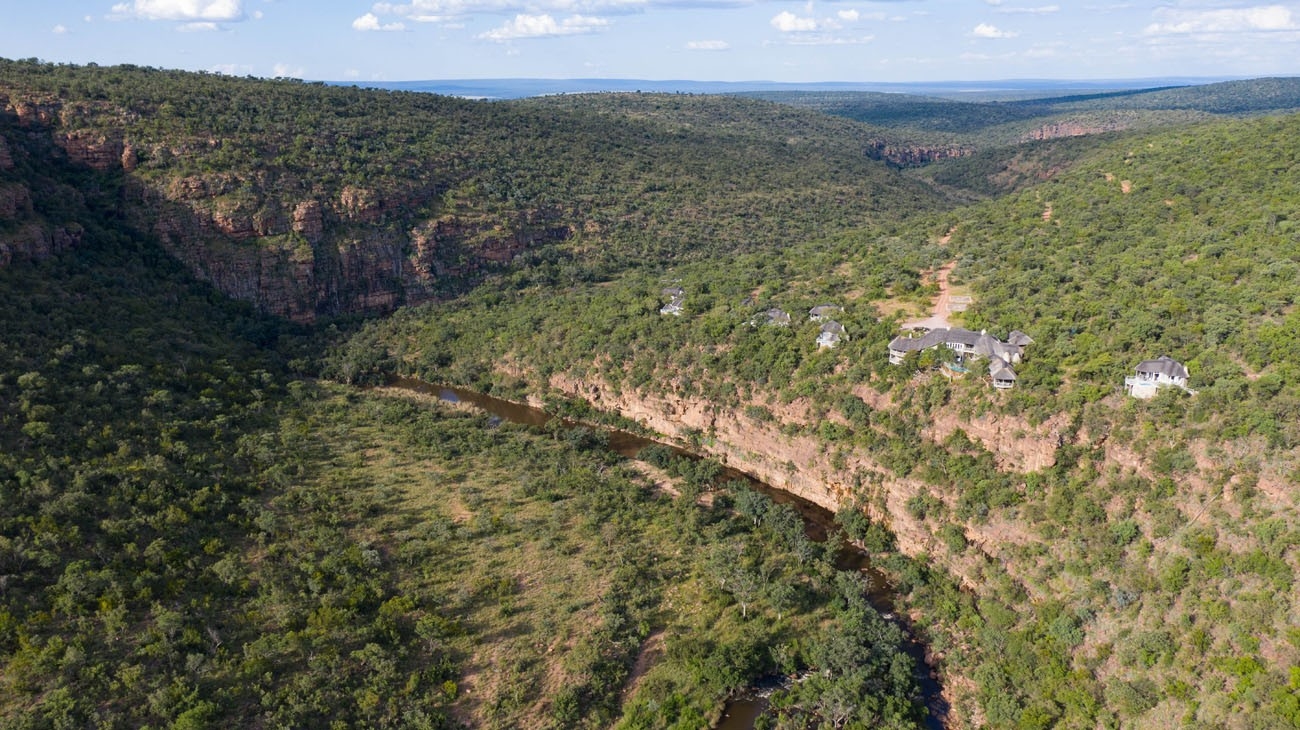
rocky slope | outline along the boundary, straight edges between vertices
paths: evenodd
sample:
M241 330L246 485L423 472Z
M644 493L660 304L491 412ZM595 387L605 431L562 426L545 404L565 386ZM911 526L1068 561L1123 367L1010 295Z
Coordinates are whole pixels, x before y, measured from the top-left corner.
M79 244L80 230L76 223L54 224L33 208L30 171L65 162L96 174L84 177L86 184L99 187L120 186L119 212L139 230L155 235L192 273L234 298L254 303L260 310L303 323L324 315L381 311L430 298L450 282L507 261L528 247L568 239L572 230L550 210L525 208L495 217L471 210L440 210L433 216L412 216L408 211L421 205L433 191L314 186L281 172L233 167L185 175L183 160L200 160L232 142L214 137L191 139L157 138L136 129L131 114L107 104L74 103L54 97L0 91L0 240L0 263L47 256ZM22 170L15 165L15 146L24 162Z
M1047 140L1092 135L1122 130L1133 126L1133 121L1117 118L1102 119L1087 121L1066 119L1052 121L1041 125L1029 131L1021 138L1020 142Z
M973 147L953 144L941 145L934 144L930 145L914 143L893 142L882 139L877 139L870 142L865 152L868 157L885 161L894 166L902 168L923 166L937 161L970 156L974 151Z
M0 133L33 161L2 178L18 184L46 163L70 164L80 186L99 195L114 216L157 238L197 276L267 312L299 321L355 312L378 312L457 291L524 253L571 279L637 261L728 255L794 239L822 236L951 205L939 193L862 154L871 130L846 120L740 98L624 95L495 103L276 80L268 81L127 67L68 67L0 60ZM6 186L2 198L7 220L15 224L27 198ZM12 232L11 250L43 248Z
M831 448L814 433L792 431L791 426L806 427L818 421L807 405L798 401L780 408L767 404L777 417L772 421L758 421L703 399L617 389L600 380L578 380L566 375L552 375L549 386L568 396L585 400L598 409L627 417L658 433L693 444L693 448L769 484L835 511L866 495L865 505L871 518L886 523L895 534L901 551L914 556L929 553L937 548L932 526L916 518L907 508L908 501L926 489L924 483L912 478L901 478L860 450ZM951 415L934 419L924 436L939 443L959 430L993 454L1006 471L1027 472L1050 467L1063 440L1061 418L1033 426L1020 419L989 415L969 419ZM874 408L891 408L887 398L864 386L856 392ZM963 563L952 566L963 582L973 582L977 576L965 573ZM984 542L978 533L972 536L977 543Z
M0 267L7 266L17 261L42 259L78 246L82 240L85 230L75 220L51 221L40 212L31 184L23 180L18 169L19 162L25 162L22 148L10 143L4 129L0 127ZM75 208L79 203L80 196L77 191L65 186L53 186Z

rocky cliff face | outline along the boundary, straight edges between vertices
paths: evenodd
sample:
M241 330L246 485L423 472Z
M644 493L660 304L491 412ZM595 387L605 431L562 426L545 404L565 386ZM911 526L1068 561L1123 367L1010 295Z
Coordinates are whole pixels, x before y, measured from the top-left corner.
M901 478L863 452L847 446L829 445L813 433L820 417L799 401L781 406L765 403L775 416L774 421L759 421L743 415L740 408L724 408L701 398L618 389L601 380L578 379L568 375L552 375L550 387L571 397L584 399L598 409L620 414L671 438L692 444L692 449L835 512L855 497L865 498L869 516L890 526L902 552L938 562L967 586L979 592L982 570L993 560L1020 582L1033 601L1052 598L1039 592L1045 585L1022 577L1033 574L1035 565L1024 562L1023 546L1042 544L1041 532L1006 516L962 525L972 549L955 555L938 535L943 521L918 519L908 507L909 500L921 494L945 501L952 510L961 496L932 488L917 479ZM1152 466L1125 444L1109 440L1106 435L1072 431L1064 414L1035 425L1019 417L992 415L966 417L947 412L930 420L921 437L942 444L958 430L992 454L1003 473L1028 474L1053 467L1063 446L1081 446L1103 455L1104 469L1138 475L1153 481L1160 477ZM1220 502L1226 510L1241 510L1232 496L1238 487L1253 492L1256 503L1270 510L1289 510L1294 494L1294 462L1283 460L1240 473L1221 484L1223 454L1216 460L1207 455L1214 445L1195 442L1189 447L1197 462L1196 469L1180 476L1180 510L1189 517L1203 512L1208 502ZM894 408L888 397L865 387L854 391L875 410ZM1133 506L1114 499L1105 508L1114 519L1133 518ZM1251 462L1249 443L1231 448L1226 458Z
M107 171L124 167L125 157L125 148L120 130L103 131L83 129L66 132L56 132L54 137L56 142L67 154L71 160L99 171Z
M1111 119L1106 121L1086 122L1082 121L1064 120L1042 125L1021 137L1020 142L1037 141L1090 135L1122 130L1128 128L1129 124L1120 119Z
M36 210L31 187L17 176L14 146L4 135L0 133L0 267L10 266L14 261L39 260L76 247L82 242L84 229L75 222L53 223L44 219ZM65 189L65 193L75 202L78 195L75 190Z
M8 233L0 234L0 267L8 266L16 261L29 260L40 260L74 248L81 244L84 230L76 224L50 227L39 222L31 221Z
M878 139L870 142L865 152L869 158L884 161L895 167L918 167L945 159L965 157L973 153L972 149L956 145L929 145L897 144Z
M409 228L385 221L384 207L370 190L347 189L335 200L302 200L286 205L284 210L266 210L214 201L202 191L223 188L192 179L174 182L168 192L136 185L139 202L129 207L130 218L140 227L150 231L194 273L231 297L255 303L263 311L306 323L323 314L384 311L432 297L445 280L473 277L491 265L507 263L527 247L566 239L571 234L564 224L537 225L535 216L524 215L508 223L469 220L455 215L415 222Z
M526 248L567 239L573 230L557 210L530 209L507 211L442 210L433 218L419 218L413 211L439 209L434 190L385 190L351 184L332 189L260 166L200 173L180 173L185 166L173 163L221 149L225 142L217 138L157 139L134 133L131 116L101 105L68 103L53 97L29 98L0 91L0 124L28 135L44 135L73 164L122 180L121 214L137 229L152 234L196 275L229 296L255 304L262 311L301 322L344 313L385 311L434 296L439 290L508 262ZM19 180L0 180L0 224L9 224L0 238L0 266L21 258L40 258L78 244L80 230L33 219L30 190ZM12 144L0 136L0 170L14 170Z
M799 401L774 410L776 422L757 421L703 399L617 390L602 381L581 381L562 374L550 378L551 387L570 396L584 399L600 410L618 413L657 432L686 442L694 436L699 445L693 448L772 485L836 512L856 496L867 498L866 507L872 519L886 523L894 533L902 551L911 555L941 555L946 551L934 532L936 525L916 519L907 507L907 502L928 489L917 479L901 478L860 451L830 447L815 435L792 435L781 426L816 424L817 418ZM1007 471L1030 471L1052 465L1061 442L1061 424L1054 421L1033 427L1021 420L989 416L969 421L954 416L935 421L924 436L940 442L960 427L970 438L994 454ZM1015 544L1021 537L1004 524L993 523L972 527L968 535L976 546ZM978 579L980 560L973 554L944 565L963 581L973 585ZM888 408L887 397L864 388L865 398L873 408ZM939 495L955 501L957 495Z

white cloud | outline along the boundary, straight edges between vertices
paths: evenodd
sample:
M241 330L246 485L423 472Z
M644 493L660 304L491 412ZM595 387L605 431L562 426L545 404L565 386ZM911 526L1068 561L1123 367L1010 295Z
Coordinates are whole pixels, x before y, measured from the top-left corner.
M993 39L1003 39L1016 37L1016 33L1002 30L990 24L982 23L973 28L972 33L975 37Z
M788 33L797 32L809 32L816 31L818 27L817 19L796 16L788 11L783 11L771 19L770 24L779 31Z
M305 74L305 70L301 67L290 67L286 64L282 63L278 63L273 66L273 75L277 78L302 78Z
M1245 8L1193 11L1168 8L1157 9L1156 14L1161 21L1149 25L1144 32L1148 35L1179 35L1184 34L1289 31L1300 30L1289 8L1278 5Z
M842 46L866 44L874 40L874 36L869 35L860 37L838 36L826 34L799 34L790 38L785 44L795 46Z
M587 16L574 15L557 22L553 17L547 14L536 15L518 14L515 18L498 28L480 34L478 38L501 42L518 39L552 37L589 33L610 24L607 19Z
M224 22L239 21L245 19L241 0L135 0L131 2L124 2L114 5L112 9L113 14L119 17L131 17L149 20L164 20L188 22Z
M372 13L368 13L357 18L352 22L351 26L354 30L366 32L377 31L381 31L392 32L405 30L405 26L399 22L382 24L377 16Z
M860 18L860 13L856 10L851 9L847 10L842 10L837 12L837 15L840 19L850 23L857 22Z
M372 7L372 13L381 16L396 16L422 22L441 22L448 18L476 13L496 13L505 14L516 13L535 16L551 13L564 13L631 12L658 3L672 4L672 0L413 0L404 3L376 2Z
M1056 5L1045 5L1047 6L1029 7L1009 7L1001 8L995 12L1007 14L1048 14L1060 12L1060 6Z
M58 24L53 27L51 32L57 35L67 34L68 30L63 24Z
M217 23L209 22L192 22L179 25L176 29L181 32L205 32L216 31L220 29Z
M726 41L720 40L702 40L698 41L691 41L686 44L687 50L704 51L722 51L727 50L731 47Z

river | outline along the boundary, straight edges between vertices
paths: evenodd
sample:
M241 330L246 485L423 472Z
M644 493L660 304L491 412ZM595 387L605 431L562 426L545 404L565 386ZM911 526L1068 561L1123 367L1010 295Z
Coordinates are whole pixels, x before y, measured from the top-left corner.
M930 730L943 730L948 707L935 673L926 660L925 648L914 636L909 627L895 614L892 591L886 576L871 565L868 554L846 541L840 549L836 562L839 569L859 571L869 578L868 596L872 605L887 619L899 626L905 637L904 649L913 658L917 671L915 676L927 711L925 726ZM539 409L461 388L431 384L412 378L393 378L388 386L435 396L444 401L470 404L501 421L537 426L545 425L556 417ZM771 486L749 474L724 466L721 481L742 480L777 503L792 505L803 519L805 531L809 538L821 542L837 528L831 511L807 500ZM609 449L623 456L634 459L644 447L655 445L669 447L679 454L691 458L704 457L673 444L668 444L615 428L563 420L564 426L598 428L608 435ZM730 701L716 730L750 730L767 705L767 691L755 691Z

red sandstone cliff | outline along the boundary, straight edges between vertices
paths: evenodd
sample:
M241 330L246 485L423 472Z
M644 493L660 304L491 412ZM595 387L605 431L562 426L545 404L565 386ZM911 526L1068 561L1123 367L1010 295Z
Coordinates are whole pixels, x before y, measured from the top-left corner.
M133 138L130 116L102 104L66 102L54 97L25 97L0 93L0 111L22 135L44 137L49 154L63 153L70 163L123 179L120 213L138 230L152 234L195 275L233 298L250 302L263 311L300 322L342 313L384 311L430 298L450 280L472 277L489 267L506 264L528 247L567 239L573 231L557 210L526 209L510 211L441 210L432 218L419 218L413 211L439 209L435 190L388 190L351 184L332 190L288 173L263 167L195 173L172 163L223 148L223 140L200 136L190 139ZM18 259L39 259L78 244L81 228L39 220L32 215L31 191L20 181L0 179L0 223L9 223L9 233L0 234L0 266ZM13 142L0 135L0 172L14 170Z

